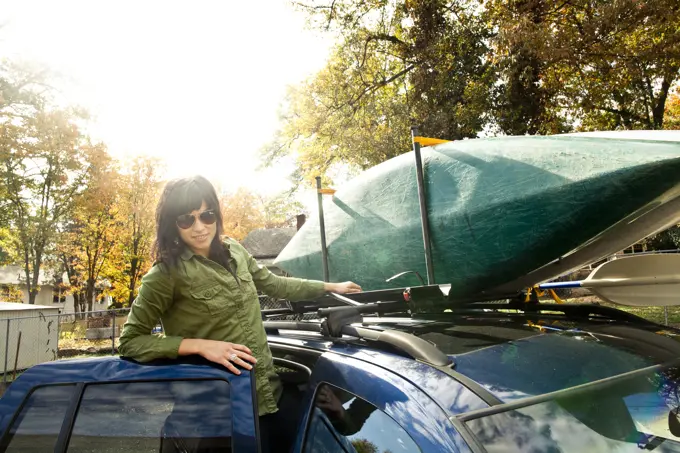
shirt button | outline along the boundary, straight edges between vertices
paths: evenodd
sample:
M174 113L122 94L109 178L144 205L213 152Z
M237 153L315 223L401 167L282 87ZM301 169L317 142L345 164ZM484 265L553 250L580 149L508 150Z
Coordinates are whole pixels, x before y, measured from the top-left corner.
M207 290L204 292L204 296L207 297L211 297L213 295L212 290Z

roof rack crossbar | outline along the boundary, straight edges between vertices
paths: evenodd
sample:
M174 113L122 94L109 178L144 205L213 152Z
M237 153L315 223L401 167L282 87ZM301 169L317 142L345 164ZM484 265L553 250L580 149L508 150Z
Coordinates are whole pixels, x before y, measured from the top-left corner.
M263 318L274 316L317 313L319 317L324 318L333 314L348 313L375 313L379 314L392 313L408 313L409 308L406 302L402 300L400 301L391 301L368 303L356 303L351 305L347 305L337 302L329 304L318 302L291 303L291 308L265 309L260 310Z
M482 315L486 314L479 309L496 310L520 310L527 316L533 313L559 312L569 317L593 317L600 316L612 320L626 321L636 323L650 324L650 321L627 312L604 306L592 304L572 304L538 303L530 303L526 304L489 304L474 306L466 306L460 309L455 309L445 314L456 315Z
M333 338L339 338L343 335L351 336L365 340L373 341L389 345L407 354L414 359L439 367L451 366L452 361L449 357L434 345L414 335L405 332L388 330L383 331L359 326L343 325L339 336ZM265 329L274 330L294 330L310 332L323 333L323 327L321 323L311 322L283 321L264 321Z
M287 321L265 321L264 324L265 330L294 330L321 333L320 323L316 322Z
M618 309L597 304L565 304L545 303L534 300L525 302L523 297L516 297L508 302L494 303L485 302L461 301L452 305L445 311L442 306L424 304L419 307L414 306L421 300L405 300L402 293L402 298L397 300L391 300L353 305L348 305L335 298L330 298L326 301L309 302L301 304L291 304L292 309L266 309L261 311L264 319L270 316L276 316L292 314L313 313L326 320L327 335L337 336L344 325L361 322L361 315L365 314L390 315L405 314L418 318L426 318L431 315L459 316L494 317L498 315L497 310L518 310L523 315L529 317L533 314L556 312L561 313L568 317L585 318L599 318L648 325L654 323L638 316Z

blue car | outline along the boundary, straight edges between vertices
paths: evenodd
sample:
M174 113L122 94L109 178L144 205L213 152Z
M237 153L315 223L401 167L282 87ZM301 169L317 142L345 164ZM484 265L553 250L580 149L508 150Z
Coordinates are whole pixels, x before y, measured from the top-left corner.
M359 295L351 300L317 301L295 305L289 310L263 311L270 345L285 391L298 396L299 406L294 453L539 452L601 452L680 451L680 341L680 331L661 326L618 310L598 305L545 304L520 298L503 302L449 304L442 308L436 295L395 291ZM244 370L238 377L223 368L193 357L142 364L121 357L53 361L27 370L9 388L0 401L0 452L259 452L254 375ZM317 319L301 319L306 312Z

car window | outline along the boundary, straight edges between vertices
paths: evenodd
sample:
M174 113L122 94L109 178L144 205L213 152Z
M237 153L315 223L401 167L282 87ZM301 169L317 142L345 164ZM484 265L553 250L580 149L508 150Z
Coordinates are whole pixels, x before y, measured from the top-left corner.
M305 438L304 453L317 453L405 453L420 452L419 448L407 432L385 413L365 400L334 386L322 383L317 389L310 419Z
M4 451L8 453L24 453L53 451L69 404L74 395L75 385L44 386L34 390L28 397L18 417L10 428L9 444Z
M653 371L628 378L610 381L581 393L565 392L562 396L535 404L473 419L466 422L467 426L488 451L564 452L570 453L611 451L622 452L658 451L663 452L680 452L680 370L676 367L660 371Z
M190 381L139 382L127 383L99 384L86 387L74 424L68 448L68 453L134 453L158 452L167 453L186 452L199 453L228 453L232 451L231 440L232 420L229 383L221 380L194 380Z

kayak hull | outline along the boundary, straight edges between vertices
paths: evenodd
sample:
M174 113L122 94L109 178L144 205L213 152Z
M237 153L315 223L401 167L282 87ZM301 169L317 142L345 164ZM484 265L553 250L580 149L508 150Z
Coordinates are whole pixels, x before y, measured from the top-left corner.
M617 251L677 221L680 216L680 209L665 208L680 198L680 142L585 137L576 136L518 137L466 140L423 149L422 153L435 283L451 285L450 296L465 296L491 291L511 291L539 282ZM324 202L330 281L356 281L366 290L419 285L420 281L411 273L389 282L385 281L400 272L414 271L427 278L413 152L408 152L365 171ZM318 216L313 215L276 259L275 264L293 276L321 280L323 276ZM652 222L631 221L655 212L658 217ZM571 256L568 266L553 265Z

